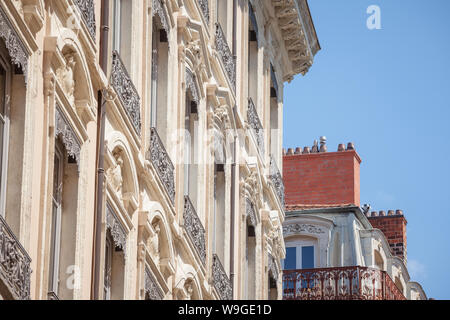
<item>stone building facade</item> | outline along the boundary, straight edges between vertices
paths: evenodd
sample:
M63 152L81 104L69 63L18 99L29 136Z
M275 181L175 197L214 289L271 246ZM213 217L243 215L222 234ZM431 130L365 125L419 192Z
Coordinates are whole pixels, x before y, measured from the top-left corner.
M298 74L305 74L313 63L314 56L320 48L306 0L6 0L0 2L0 125L1 133L0 298L6 299L279 299L282 295L282 275L280 261L285 254L281 225L285 219L282 175L277 164L282 164L283 84Z
M337 152L327 152L326 139L322 138L321 144L315 143L313 147L290 149L285 153L283 167L286 192L286 219L283 226L286 250L286 258L282 262L284 272L283 277L283 299L312 300L339 300L343 299L374 300L426 300L427 296L420 284L411 280L407 267L406 244L406 220L401 210L389 210L387 214L383 211L377 212L371 210L369 205L360 206L360 166L361 160L352 143L339 145Z

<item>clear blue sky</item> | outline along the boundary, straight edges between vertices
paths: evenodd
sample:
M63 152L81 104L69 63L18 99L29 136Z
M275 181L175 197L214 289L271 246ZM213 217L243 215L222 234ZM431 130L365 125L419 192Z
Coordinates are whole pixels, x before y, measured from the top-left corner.
M322 49L316 56L314 65L305 77L297 76L285 89L284 148L310 145L322 135L327 136L329 151L336 151L338 144L353 141L363 161L361 165L361 203L370 203L375 210L403 209L408 222L407 231L407 244L408 266L412 280L420 281L428 296L438 299L450 299L450 124L450 1L446 0L341 0L308 0ZM370 30L366 27L367 9L371 5L378 5L381 9L381 30Z

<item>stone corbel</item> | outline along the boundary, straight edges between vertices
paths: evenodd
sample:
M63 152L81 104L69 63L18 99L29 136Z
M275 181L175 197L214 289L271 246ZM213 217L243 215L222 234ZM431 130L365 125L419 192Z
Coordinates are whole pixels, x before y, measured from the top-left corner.
M148 217L150 213L147 211L140 211L138 214L138 221L139 235L139 239L145 242L153 235L153 232L148 220Z
M85 100L75 100L75 105L77 112L80 116L83 121L83 122L87 123L96 119L96 116L93 111L90 105L89 106L89 101Z
M43 27L44 18L40 11L38 7L40 5L36 4L28 4L23 6L23 11L25 20L32 33L35 34Z
M133 213L138 207L138 203L134 194L135 193L129 192L122 195L122 201L123 203L125 208L127 208L130 206L131 206Z
M175 271L175 267L172 263L169 258L165 258L160 260L161 271L164 273L168 273L170 275L174 275L176 270Z

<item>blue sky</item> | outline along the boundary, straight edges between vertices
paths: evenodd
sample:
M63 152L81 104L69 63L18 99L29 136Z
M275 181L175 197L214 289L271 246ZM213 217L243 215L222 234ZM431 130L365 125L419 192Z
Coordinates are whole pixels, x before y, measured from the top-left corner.
M328 151L335 151L339 143L354 142L357 150L363 161L361 165L361 203L370 203L374 210L402 209L408 221L407 232L407 244L408 266L411 277L422 284L428 296L438 299L450 299L450 124L450 18L450 1L446 0L341 0L308 0L322 49L316 56L314 65L305 77L298 76L285 87L284 131L284 148L310 145L323 134L328 138ZM370 5L378 5L381 10L381 30L369 30L365 24L369 15L365 12Z

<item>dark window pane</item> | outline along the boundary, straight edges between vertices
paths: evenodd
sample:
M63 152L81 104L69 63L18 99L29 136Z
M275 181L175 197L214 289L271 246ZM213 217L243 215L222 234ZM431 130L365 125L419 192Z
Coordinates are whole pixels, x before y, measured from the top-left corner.
M296 264L296 247L292 247L290 248L286 248L286 258L284 262L284 269L287 270L293 270L297 269Z
M314 268L314 247L312 246L304 246L306 247L302 247L302 269L309 269Z

